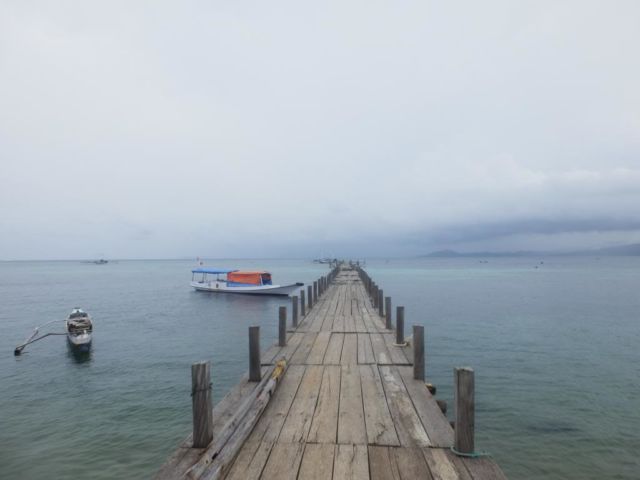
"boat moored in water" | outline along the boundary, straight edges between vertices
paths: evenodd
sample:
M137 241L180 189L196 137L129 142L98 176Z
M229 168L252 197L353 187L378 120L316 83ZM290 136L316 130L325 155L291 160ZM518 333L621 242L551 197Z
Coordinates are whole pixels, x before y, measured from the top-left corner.
M192 277L191 286L197 290L202 291L215 292L238 293L258 295L289 295L304 285L303 283L298 283L287 285L273 285L270 272L264 271L244 271L224 269L220 269L200 267L192 270Z
M74 348L80 351L88 351L90 348L92 340L92 330L93 326L90 316L80 308L74 308L65 322L67 337L69 344Z

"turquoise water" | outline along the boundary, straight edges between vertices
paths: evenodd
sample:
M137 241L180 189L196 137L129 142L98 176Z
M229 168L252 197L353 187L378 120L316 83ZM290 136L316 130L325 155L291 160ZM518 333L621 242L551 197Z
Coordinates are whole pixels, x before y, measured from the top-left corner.
M212 360L214 396L217 401L247 369L247 326L261 324L264 348L275 340L278 306L290 304L287 299L195 293L188 286L192 261L124 261L101 266L71 262L0 262L0 478L149 478L190 428L190 363L204 359ZM476 443L479 450L490 451L511 479L638 479L640 466L640 353L640 258L551 258L541 259L492 259L486 264L474 259L438 259L370 261L367 270L397 305L405 305L407 329L413 322L426 325L427 373L440 397L452 404L452 368L469 365L476 370ZM13 357L13 348L39 323L64 316L76 305L92 313L96 328L91 356L79 359L69 352L64 337L51 337L29 347L21 357ZM215 266L270 269L277 283L310 282L328 270L304 260L218 261Z

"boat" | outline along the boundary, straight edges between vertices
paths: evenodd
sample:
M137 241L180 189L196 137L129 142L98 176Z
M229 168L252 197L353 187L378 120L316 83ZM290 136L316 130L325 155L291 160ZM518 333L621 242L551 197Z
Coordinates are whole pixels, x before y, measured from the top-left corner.
M67 338L70 345L74 348L80 351L87 351L90 349L92 338L92 322L90 316L80 308L74 308L67 319L65 323Z
M258 295L281 295L288 296L305 285L302 282L288 285L273 285L270 272L264 271L246 271L200 267L192 270L192 275L191 286L196 290L200 291L234 293Z

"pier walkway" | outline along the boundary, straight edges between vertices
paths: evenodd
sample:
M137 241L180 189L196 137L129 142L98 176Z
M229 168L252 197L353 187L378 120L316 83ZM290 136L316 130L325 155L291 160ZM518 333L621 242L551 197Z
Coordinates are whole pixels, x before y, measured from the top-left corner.
M401 479L472 480L505 478L499 467L489 458L464 457L453 454L454 430L422 380L414 380L412 346L397 346L395 332L385 328L384 319L374 307L357 270L343 267L339 270L295 329L289 324L285 346L273 346L261 356L263 374L273 371L273 363L282 358L287 362L286 371L264 409L234 452L228 464L214 476L202 466L206 449L192 448L192 438L187 438L159 471L156 478L223 478L236 480L255 479ZM220 438L241 402L258 384L245 377L213 410L213 444ZM199 462L202 468L192 467Z

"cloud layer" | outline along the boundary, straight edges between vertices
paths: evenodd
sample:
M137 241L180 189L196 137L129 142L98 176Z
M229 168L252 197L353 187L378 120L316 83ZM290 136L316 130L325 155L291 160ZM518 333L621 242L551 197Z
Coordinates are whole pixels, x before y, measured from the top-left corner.
M640 39L638 2L485 2L323 3L139 2L8 2L0 4L0 249L0 258L167 257L196 255L219 256L313 256L328 250L337 255L409 255L440 248L516 248L594 246L640 241L640 61L636 51Z

